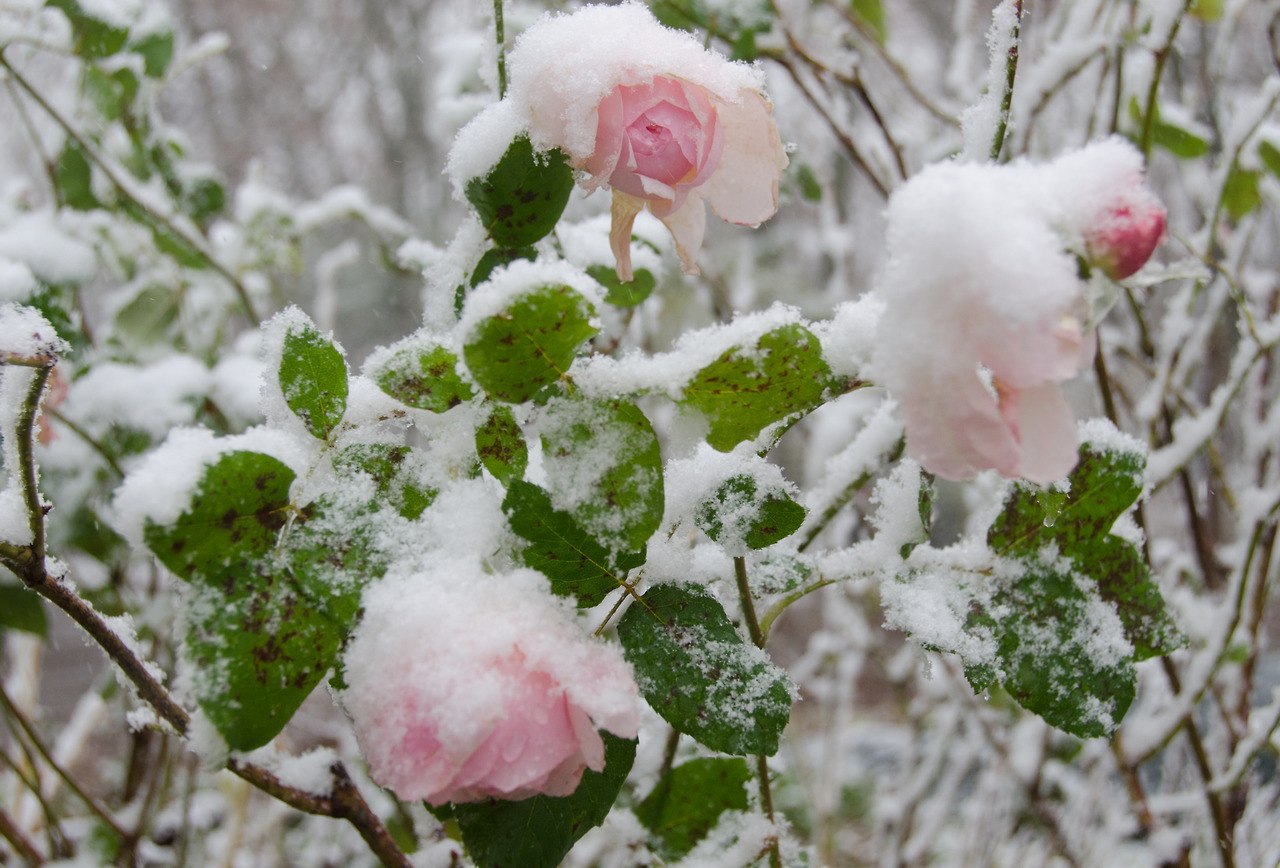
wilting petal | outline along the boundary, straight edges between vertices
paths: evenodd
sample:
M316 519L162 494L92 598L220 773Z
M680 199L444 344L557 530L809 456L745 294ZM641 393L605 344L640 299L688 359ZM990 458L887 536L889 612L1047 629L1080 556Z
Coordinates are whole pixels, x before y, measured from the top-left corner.
M613 193L611 212L610 245L616 261L616 273L620 281L629 282L634 278L631 259L631 234L635 219L644 206L645 201L615 189Z
M1074 416L1060 386L1055 383L1048 383L1018 392L1016 407L1020 433L1020 458L1016 475L1038 484L1047 484L1065 477L1073 468L1077 460L1077 436Z
M704 186L706 197L718 216L731 223L752 226L758 225L773 216L777 209L779 180L788 160L773 119L770 105L760 93L744 90L739 95L740 103L720 103L716 109L724 142L716 171Z
M679 208L661 219L671 233L675 242L677 254L681 262L684 273L694 275L701 273L695 261L705 233L705 206L701 198L691 194Z

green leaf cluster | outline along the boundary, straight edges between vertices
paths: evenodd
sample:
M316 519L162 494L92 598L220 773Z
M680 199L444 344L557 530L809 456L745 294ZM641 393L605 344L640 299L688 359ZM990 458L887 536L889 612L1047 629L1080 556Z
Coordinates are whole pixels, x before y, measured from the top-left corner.
M1145 456L1140 452L1085 443L1065 494L1047 500L1041 490L1018 484L988 533L988 543L995 552L1020 564L1017 577L998 583L989 611L975 614L974 623L991 629L998 641L999 680L1014 699L1062 730L1083 737L1105 736L1118 724L1134 697L1134 662L1173 651L1182 641L1141 553L1131 542L1110 532L1114 523L1141 495ZM1095 634L1100 613L1114 612L1133 651L1117 655L1117 642ZM967 674L975 689L984 689L997 680L997 671L988 667L971 667Z

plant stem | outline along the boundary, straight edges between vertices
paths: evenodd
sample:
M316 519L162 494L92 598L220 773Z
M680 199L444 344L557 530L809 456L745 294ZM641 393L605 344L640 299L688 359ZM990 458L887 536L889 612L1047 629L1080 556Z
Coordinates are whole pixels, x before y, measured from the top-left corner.
M765 638L758 621L749 585L745 557L737 556L734 560L735 577L745 621L752 641L759 649L764 650ZM770 786L768 760L764 752L756 755L760 805L771 823L776 823ZM769 860L771 868L781 868L781 858L776 836L769 846Z
M0 807L0 835L12 845L19 856L30 866L38 866L45 864L45 859L32 842L28 839L6 811Z
M1023 0L1016 0L1014 5L1015 13L1015 20L1011 35L1012 39L1006 61L1006 74L1001 102L998 126L992 144L990 158L993 162L998 161L1006 136L1019 58L1019 44L1021 21L1023 9Z
M735 576L744 616L749 634L754 644L762 650L765 645L765 638L756 614L754 605L749 586L745 557L734 557Z
M507 77L505 55L504 0L493 0L495 25L495 41L498 85L499 98L505 97L507 88Z

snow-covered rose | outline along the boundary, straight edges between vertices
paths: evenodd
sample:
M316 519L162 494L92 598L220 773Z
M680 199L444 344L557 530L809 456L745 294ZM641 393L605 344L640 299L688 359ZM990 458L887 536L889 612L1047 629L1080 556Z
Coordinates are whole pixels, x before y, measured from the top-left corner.
M874 366L880 380L899 401L906 423L908 453L927 469L947 479L966 479L985 469L1043 484L1064 477L1076 463L1076 421L1060 385L1090 364L1096 345L1089 323L1088 285L1080 279L1076 253L1087 255L1116 278L1133 273L1151 253L1163 228L1163 210L1142 184L1142 161L1133 146L1113 138L1043 164L981 165L939 164L922 172L894 193L888 208L888 260L878 287L886 308L878 326ZM1114 244L1101 249L1098 237Z
M755 227L776 212L779 177L788 162L758 70L706 50L692 35L661 26L644 5L628 3L618 6L587 6L569 15L548 15L526 31L508 57L511 84L507 99L524 116L533 143L540 148L560 147L583 174L582 183L588 190L608 185L613 191L611 241L620 279L632 279L630 239L635 216L645 207L669 227L685 272L697 273L696 258L705 230L705 202L727 222Z
M351 717L373 779L406 800L424 800L435 805L475 801L491 797L517 801L538 794L565 796L576 790L585 769L602 770L605 751L598 727L630 739L638 730L638 693L630 668L614 648L589 638L574 622L572 612L548 593L544 576L526 569L502 576L486 575L475 562L459 560L441 564L429 574L381 579L363 595L364 615L345 657L347 686L341 701Z

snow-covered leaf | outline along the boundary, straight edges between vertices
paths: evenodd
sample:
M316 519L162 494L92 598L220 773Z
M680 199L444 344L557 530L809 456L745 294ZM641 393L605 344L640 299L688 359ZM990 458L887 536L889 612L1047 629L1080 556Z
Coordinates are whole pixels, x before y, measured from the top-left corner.
M627 658L636 669L637 681L646 700L669 724L713 750L739 755L776 753L780 735L789 720L792 702L790 680L763 652L743 640L718 602L698 586L666 584L654 587L629 609L617 628Z

